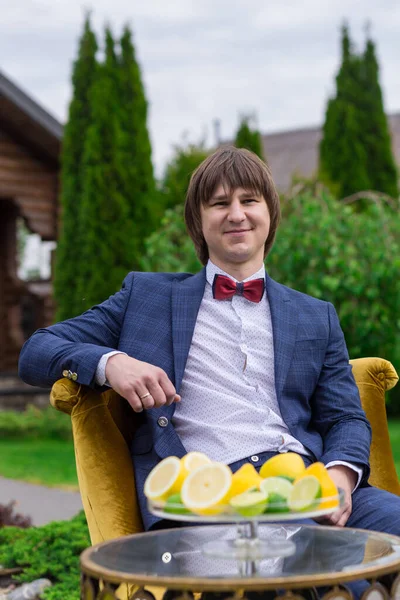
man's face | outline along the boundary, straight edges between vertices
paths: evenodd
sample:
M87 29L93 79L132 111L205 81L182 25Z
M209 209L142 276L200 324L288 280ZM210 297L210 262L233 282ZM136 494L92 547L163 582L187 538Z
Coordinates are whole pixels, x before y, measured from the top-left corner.
M217 187L208 203L201 207L202 229L208 247L210 259L216 264L222 267L230 265L252 267L253 263L256 271L262 265L264 254L264 247L270 228L270 217L267 204L263 196L251 193L242 188L235 189L229 197L228 192L222 184Z

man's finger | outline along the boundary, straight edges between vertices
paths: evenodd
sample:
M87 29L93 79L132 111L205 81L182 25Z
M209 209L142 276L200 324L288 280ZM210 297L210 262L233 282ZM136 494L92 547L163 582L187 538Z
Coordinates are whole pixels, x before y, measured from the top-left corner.
M161 371L158 381L163 390L168 401L171 403L175 400L176 392L176 390L174 386L164 371Z
M154 406L159 407L165 405L167 402L167 398L163 389L157 381L153 380L147 384L148 389L154 401Z
M136 392L132 391L131 393L127 394L124 396L134 411L135 412L139 413L143 411L143 406L142 402Z
M151 392L146 390L145 394L141 394L140 393L139 398L144 409L147 410L154 407L155 405L155 401L151 393Z

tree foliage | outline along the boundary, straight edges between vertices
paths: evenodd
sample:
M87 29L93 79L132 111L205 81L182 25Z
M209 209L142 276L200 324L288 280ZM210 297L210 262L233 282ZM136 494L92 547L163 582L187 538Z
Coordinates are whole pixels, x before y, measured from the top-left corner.
M96 63L95 53L96 47L92 45L91 62L85 61L86 72L81 66L79 73L86 76L85 99L87 108L85 125L77 117L77 111L71 110L67 130L71 130L80 141L79 154L67 143L64 154L64 164L68 166L71 181L80 181L73 189L73 203L66 205L63 214L63 237L60 244L56 276L58 283L57 299L59 306L58 319L76 315L106 298L117 290L128 271L139 268L145 236L155 228L161 217L161 209L156 205L157 201L151 156L151 148L147 125L147 105L130 29L126 26L119 44L115 43L111 30L106 27L104 61ZM91 37L88 20L85 25L84 42Z
M372 40L368 38L363 59L364 93L363 97L364 109L363 135L367 154L367 168L369 175L371 189L382 191L395 198L399 196L398 183L398 174L392 151L391 140L388 124L384 109L382 94L379 82L379 67L376 56L375 46Z
M185 199L190 179L192 174L195 170L208 155L209 153L206 149L204 143L198 144L190 144L186 146L175 146L174 155L166 167L161 185L162 203L165 209L172 208L179 204L183 203Z
M256 129L250 128L250 121L249 117L242 117L239 126L238 130L236 134L234 145L239 148L244 148L249 150L253 152L263 160L265 160L263 149L262 140L260 132Z
M382 95L379 82L379 69L372 40L368 39L364 53L358 55L353 49L347 26L342 27L342 57L341 64L336 80L336 95L328 101L322 139L320 145L320 176L338 197L345 197L362 190L375 190L386 193L394 197L398 197L397 174L392 152L390 136L382 99Z
M92 88L91 99L93 119L87 133L83 164L84 173L82 195L81 224L84 234L80 247L80 258L75 280L79 299L78 312L82 312L91 306L103 300L118 289L127 271L134 268L138 243L132 227L131 208L124 192L122 168L119 162L118 146L121 135L119 83L117 58L111 31L107 28L105 60L99 67L99 74Z
M80 226L82 193L84 172L82 168L82 163L87 132L92 119L92 108L89 98L92 86L97 76L97 63L96 59L97 45L96 37L91 28L89 15L85 21L84 30L80 40L78 55L73 67L72 80L73 94L69 109L69 119L64 129L62 153L61 190L60 202L62 211L61 215L60 232L56 255L56 264L54 280L54 292L58 307L57 314L57 321L74 316L78 311L75 281L77 265L79 265L80 249L82 230Z

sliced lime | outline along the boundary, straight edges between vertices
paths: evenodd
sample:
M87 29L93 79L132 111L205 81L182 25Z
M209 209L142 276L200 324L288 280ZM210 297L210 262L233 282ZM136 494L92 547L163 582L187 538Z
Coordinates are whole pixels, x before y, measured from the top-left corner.
M168 497L165 504L164 509L165 512L173 514L188 514L191 512L183 505L180 493L176 493Z
M261 515L266 509L268 501L268 497L266 493L262 491L253 490L247 491L232 498L229 503L232 508L238 513L245 517L251 517Z
M306 476L299 480L294 484L288 500L288 505L290 510L297 511L315 510L319 503L319 499L321 496L321 488L320 483L315 476L309 475L311 476Z
M273 476L265 479L260 483L260 489L268 494L268 504L266 512L288 512L287 502L294 486L286 478Z

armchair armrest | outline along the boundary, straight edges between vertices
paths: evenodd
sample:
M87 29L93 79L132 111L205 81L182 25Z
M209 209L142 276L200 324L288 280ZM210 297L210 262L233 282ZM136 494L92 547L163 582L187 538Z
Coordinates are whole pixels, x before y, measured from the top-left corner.
M392 364L384 359L371 357L355 359L350 361L359 391L363 408L372 428L372 438L370 458L371 472L369 483L375 486L400 495L400 484L396 471L389 436L385 402L385 392L395 386L399 378Z
M112 390L101 393L90 388L62 378L54 384L50 396L52 406L71 416L78 479L80 491L91 538L93 544L120 536L142 531L143 527L137 502L133 469L129 446L134 429L134 414L128 403Z

